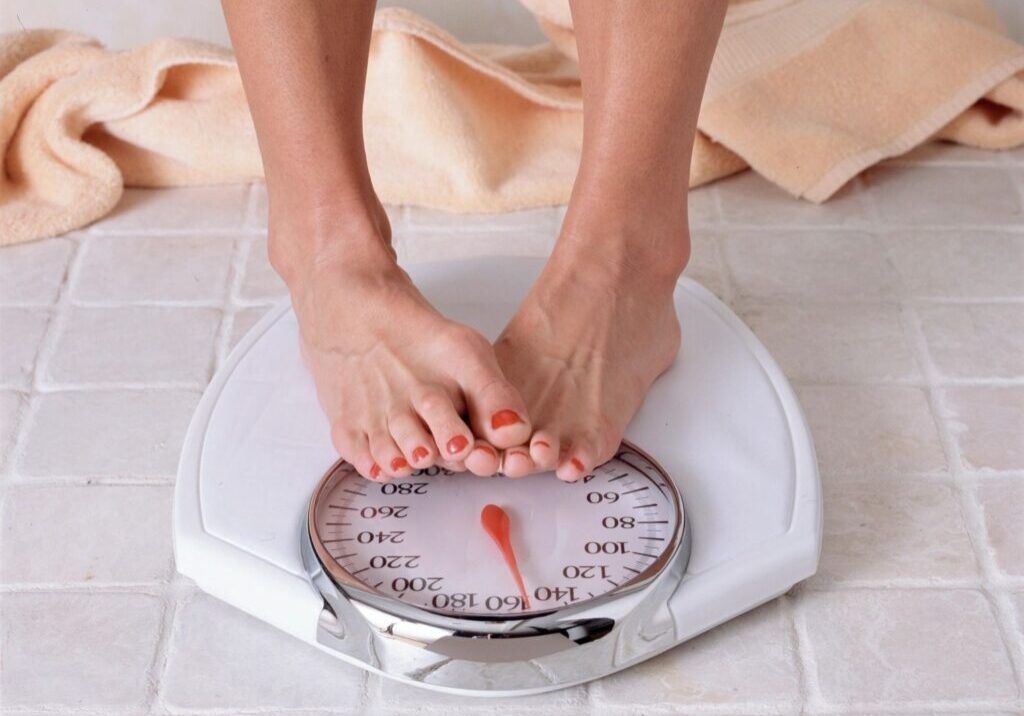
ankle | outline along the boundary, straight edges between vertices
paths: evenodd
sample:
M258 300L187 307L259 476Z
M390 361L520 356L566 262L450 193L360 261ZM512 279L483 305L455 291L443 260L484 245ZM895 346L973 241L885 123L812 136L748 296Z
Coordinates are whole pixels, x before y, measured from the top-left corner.
M343 260L354 265L395 263L395 255L391 243L390 224L382 205L373 196L372 203L363 200L357 203L343 202L327 206L290 207L286 209L271 205L268 235L268 256L272 267L289 287L318 266Z
M607 275L623 283L633 280L656 287L661 286L674 286L690 259L691 245L689 232L685 215L667 220L660 220L650 215L634 219L620 212L609 217L587 211L574 214L571 209L565 220L556 250L566 256L567 263L600 270Z

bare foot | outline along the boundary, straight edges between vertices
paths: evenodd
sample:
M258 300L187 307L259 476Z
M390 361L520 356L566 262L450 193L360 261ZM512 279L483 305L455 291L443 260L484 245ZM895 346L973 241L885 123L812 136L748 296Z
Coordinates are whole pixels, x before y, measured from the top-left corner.
M605 254L574 239L562 238L544 271L497 342L495 351L506 376L521 390L535 429L528 446L504 451L502 471L512 477L554 469L560 479L574 481L615 455L627 424L639 408L653 381L672 364L680 344L680 330L672 298L677 272Z
M379 219L357 228L344 226L345 240L321 246L310 261L275 261L289 265L282 272L289 287L300 328L302 353L315 381L319 400L330 421L332 440L340 455L368 479L407 476L416 470L440 463L460 470L466 462L485 475L496 471L499 452L492 446L507 447L525 442L532 431L521 395L504 377L489 342L480 333L443 317L420 293L398 264ZM364 234L353 242L352 230Z

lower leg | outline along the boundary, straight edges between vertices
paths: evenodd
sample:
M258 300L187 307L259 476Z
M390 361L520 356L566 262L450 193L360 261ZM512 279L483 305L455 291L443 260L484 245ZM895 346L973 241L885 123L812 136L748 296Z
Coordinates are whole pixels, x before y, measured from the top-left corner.
M725 0L707 0L646 2L573 0L571 5L580 56L584 109L584 139L581 163L559 241L542 276L498 342L497 353L505 372L522 391L536 429L527 455L515 454L505 456L505 472L516 474L555 468L562 479L576 479L612 455L653 380L670 365L678 350L680 336L671 293L690 256L687 205L689 169L698 112L710 62L724 16Z
M278 0L271 2L224 0L223 4L262 153L270 203L269 248L271 262L287 283L300 328L300 345L331 427L337 451L367 478L401 476L438 462L459 468L474 449L474 434L502 447L520 444L531 432L521 397L503 376L491 346L481 334L446 319L426 301L395 261L387 217L372 187L363 143L362 103L375 2L371 0Z

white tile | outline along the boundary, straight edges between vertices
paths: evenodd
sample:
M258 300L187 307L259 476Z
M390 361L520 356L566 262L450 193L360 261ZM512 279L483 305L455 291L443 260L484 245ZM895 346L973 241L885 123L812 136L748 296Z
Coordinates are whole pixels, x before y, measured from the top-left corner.
M0 303L33 304L49 304L55 301L65 276L67 266L74 244L66 239L52 238L0 248Z
M865 184L869 188L882 220L890 224L944 226L958 226L1019 225L1024 219L1020 201L1007 170L999 166L985 167L933 167L884 165L869 170L864 174Z
M906 289L912 296L936 298L1015 298L1024 296L1024 235L1007 233L963 230L935 232L921 230L894 233L885 237L884 248L888 261L900 275Z
M226 294L234 248L234 242L222 238L207 236L159 237L128 236L124 237L92 237L84 242L81 265L71 291L72 299L83 302L195 301L220 304Z
M855 227L867 225L872 219L871 208L865 199L865 193L856 180L844 187L826 202L819 204L793 196L765 179L753 171L746 171L715 183L715 188L719 195L723 223L768 227L774 225L801 226L834 226Z
M122 233L195 232L204 231L221 232L242 228L249 187L243 184L155 189L127 189L119 203L111 213L92 225L89 230L94 233Z
M972 579L978 576L977 566L957 495L949 485L930 480L892 479L884 481L837 483L825 481L823 502L824 512L823 549L815 581L824 583L873 580L881 582L896 579Z
M950 412L949 421L958 443L964 467L973 470L1024 470L1024 440L1021 435L1024 424L1024 387L970 387L948 389L944 392L946 407Z
M967 304L962 305L926 306L919 310L922 327L931 356L939 372L947 378L1024 378L1024 304Z
M238 343L248 332L271 308L270 306L258 306L237 311L233 316L229 344L229 348L234 348Z
M4 619L0 629L4 662L0 678L0 689L7 707L43 707L66 713L69 708L93 709L103 713L115 708L141 710L150 687L148 671L154 657L163 606L159 599L148 595L115 593L103 594L27 592L0 594Z
M476 698L432 692L374 675L368 675L367 691L368 697L367 713L378 714L414 713L426 710L436 713L466 715L486 714L492 716L499 714L507 714L539 716L553 714L560 716L588 716L594 712L588 702L585 687L573 687L543 694L525 696Z
M971 590L915 590L847 590L835 592L802 591L799 606L806 624L821 693L829 704L862 706L927 701L955 701L963 699L1014 699L1018 696L1011 665L990 605L982 593Z
M165 701L174 709L247 709L328 708L341 710L356 707L363 687L364 672L209 596L200 594L178 610L164 680Z
M132 391L75 391L50 393L37 396L32 424L26 439L25 455L18 472L27 476L89 477L100 476L170 477L174 474L186 428L199 397L197 393L166 390Z
M50 319L49 310L42 309L3 308L0 312L0 384L18 388L28 388L33 375L36 356Z
M1016 478L1007 479L986 479L979 482L976 487L976 495L984 516L988 541L991 546L996 564L1003 573L1016 577L1024 577L1024 479Z
M1016 609L1018 626L1022 642L1022 647L1024 647L1024 591L1019 591L1011 596L1011 601L1013 602Z
M249 248L249 253L246 261L245 272L238 296L245 301L260 301L271 302L279 300L288 295L287 287L271 266L267 254L267 246L265 241L260 240L254 242Z
M560 207L554 206L508 212L499 214L479 213L456 213L414 206L406 206L401 219L409 229L417 231L425 230L458 233L484 233L493 232L502 233L526 231L554 234L558 232L561 213Z
M26 399L24 395L11 391L0 391L0 472L6 471L10 464L10 457L20 423L26 407Z
M506 257L510 256L547 257L551 252L557 237L553 232L530 230L500 232L496 231L475 233L438 230L417 229L395 237L393 244L402 266L407 268L412 264L439 260L486 256Z
M720 220L718 205L718 200L716 196L716 185L712 183L691 189L688 193L688 219L691 227L698 227L717 224Z
M648 709L715 704L739 709L746 705L772 710L787 704L796 704L799 698L799 679L790 621L776 601L717 627L707 633L627 670L595 682L591 687L594 700L622 708L643 709L635 713L646 713Z
M162 486L93 486L18 487L9 491L3 505L2 538L0 545L0 580L7 584L18 583L100 584L114 582L148 582L168 579L171 572L171 488Z
M737 230L724 232L723 247L727 265L731 272L740 298L788 301L863 299L877 301L895 297L899 291L899 277L884 255L879 238L870 235L846 232L800 231L793 232Z
M817 305L758 305L742 311L742 316L766 346L791 380L809 382L878 381L915 379L920 378L920 371L903 327L899 307L889 304L859 304Z
M48 384L179 382L206 385L212 366L214 341L221 319L221 312L215 309L150 307L93 308L74 307L64 317L53 355L43 369L42 378Z
M796 389L811 427L821 471L825 476L866 475L892 476L904 473L942 473L948 468L925 390L914 387L873 387L809 386Z

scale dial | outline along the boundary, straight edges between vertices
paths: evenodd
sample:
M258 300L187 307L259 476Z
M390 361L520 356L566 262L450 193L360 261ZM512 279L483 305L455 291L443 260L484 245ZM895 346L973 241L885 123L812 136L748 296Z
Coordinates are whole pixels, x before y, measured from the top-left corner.
M518 618L578 604L646 582L663 568L680 542L683 518L679 494L665 471L640 451L624 443L616 457L575 483L560 482L551 472L514 480L501 476L485 478L435 467L382 484L362 479L348 463L338 462L322 480L310 505L309 526L313 547L326 572L343 588L360 590L443 615L463 617Z

